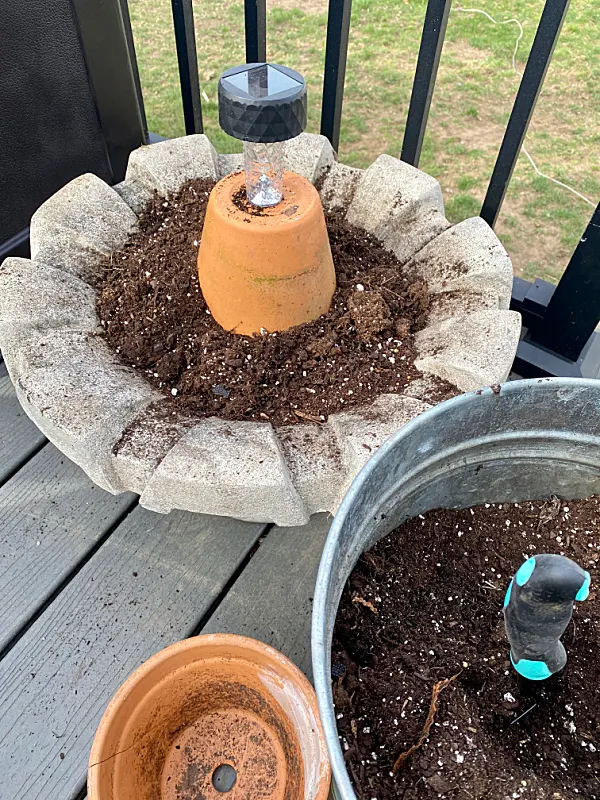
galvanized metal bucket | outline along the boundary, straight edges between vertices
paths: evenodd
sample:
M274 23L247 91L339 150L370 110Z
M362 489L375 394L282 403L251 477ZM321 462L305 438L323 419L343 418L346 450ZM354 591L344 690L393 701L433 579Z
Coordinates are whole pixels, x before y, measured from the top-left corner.
M515 502L545 498L555 494L567 500L600 493L600 381L568 379L522 380L460 396L431 409L407 425L380 448L355 479L336 514L321 560L315 593L312 626L312 661L319 708L333 769L334 793L344 800L356 799L343 759L337 731L331 686L331 641L341 592L359 556L406 519L435 508L462 508L486 502Z

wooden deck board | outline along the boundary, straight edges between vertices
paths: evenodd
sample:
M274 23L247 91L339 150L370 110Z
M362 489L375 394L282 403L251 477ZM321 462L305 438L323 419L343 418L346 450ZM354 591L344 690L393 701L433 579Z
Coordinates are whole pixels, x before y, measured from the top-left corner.
M289 657L311 678L310 633L313 593L321 555L331 522L331 516L323 514L312 517L308 525L300 528L275 528L271 530L257 552L231 589L205 627L202 633L225 632L241 634L259 639L275 647Z
M29 419L21 407L15 393L4 363L0 363L0 484L34 453L46 440L44 436L39 430Z
M86 554L134 502L135 495L112 496L94 485L81 470L52 446L48 444L0 488L0 651L43 604Z
M191 634L259 537L264 526L231 520L176 512L164 517L137 507L104 543L0 663L0 797L15 800L73 800L83 789L89 751L96 727L110 697L134 668L163 647Z
M202 632L229 631L256 637L282 650L310 676L310 622L314 582L330 521L324 514L302 529L271 529L250 562L246 559L266 526L176 512L164 518L136 506L134 495L111 496L94 485L83 472L50 445L21 409L4 365L0 363L0 651L9 650L0 663L0 800L76 800L82 796L91 741L106 704L121 683L143 661L164 646L192 634L218 597L222 601ZM226 597L223 589L246 564Z

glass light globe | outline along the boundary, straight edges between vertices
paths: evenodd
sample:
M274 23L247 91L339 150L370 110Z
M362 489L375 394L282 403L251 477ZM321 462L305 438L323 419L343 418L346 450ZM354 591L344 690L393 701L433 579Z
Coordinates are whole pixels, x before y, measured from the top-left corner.
M284 172L283 153L283 147L281 142L269 143L244 142L244 163L247 197L252 204L261 207L271 207L277 205L283 198L283 176Z

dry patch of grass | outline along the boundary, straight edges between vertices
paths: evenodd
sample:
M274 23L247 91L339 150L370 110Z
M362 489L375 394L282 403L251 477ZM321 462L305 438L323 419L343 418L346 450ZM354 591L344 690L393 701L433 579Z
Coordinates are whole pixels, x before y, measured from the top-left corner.
M328 8L328 4L327 0L267 0L267 10L269 11L274 8L285 9L283 10L300 9L307 14L318 14L327 13Z

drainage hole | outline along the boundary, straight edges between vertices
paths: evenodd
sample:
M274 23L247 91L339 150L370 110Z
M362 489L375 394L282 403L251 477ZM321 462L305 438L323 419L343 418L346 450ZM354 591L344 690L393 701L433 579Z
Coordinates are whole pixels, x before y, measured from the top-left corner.
M222 764L215 769L212 776L212 782L213 786L218 792L225 793L230 791L235 785L237 778L236 770L228 764Z

